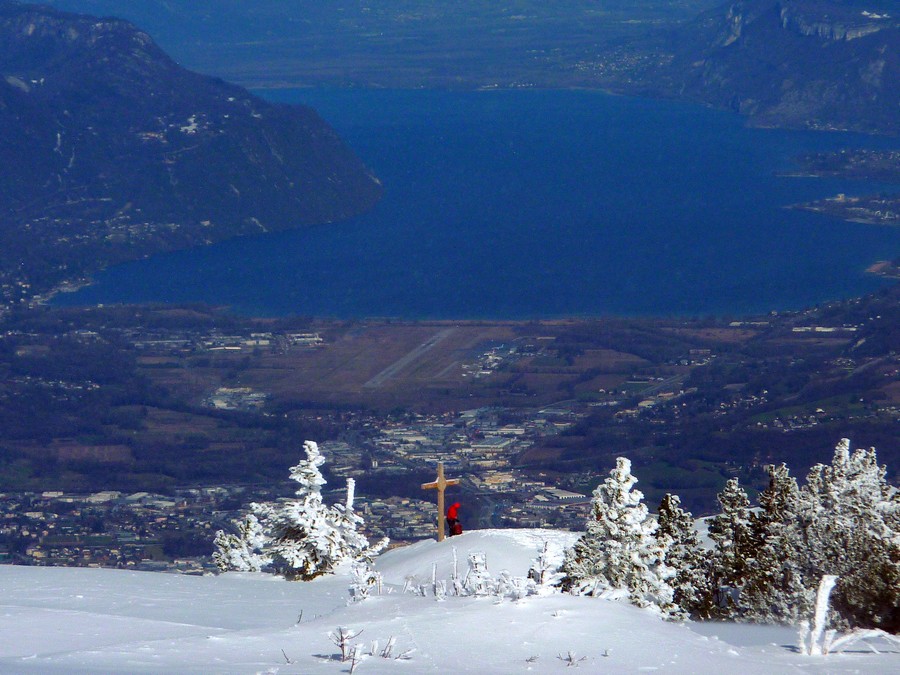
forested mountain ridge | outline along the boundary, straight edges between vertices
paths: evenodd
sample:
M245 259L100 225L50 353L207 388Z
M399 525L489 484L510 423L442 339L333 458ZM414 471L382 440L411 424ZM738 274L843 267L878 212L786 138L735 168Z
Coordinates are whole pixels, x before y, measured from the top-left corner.
M0 0L0 155L5 169L0 175L0 291L5 304L43 292L62 281L88 274L106 265L180 247L208 243L236 235L333 221L355 215L373 206L381 194L380 183L325 122L310 108L271 105L241 88L182 69L143 33L125 21L70 14L43 7Z
M633 42L624 49L645 55L638 68L624 70L612 77L612 85L625 91L692 99L747 114L759 125L851 130L893 134L900 133L900 14L886 2L853 0L739 0L701 14L696 20L660 35L658 44Z

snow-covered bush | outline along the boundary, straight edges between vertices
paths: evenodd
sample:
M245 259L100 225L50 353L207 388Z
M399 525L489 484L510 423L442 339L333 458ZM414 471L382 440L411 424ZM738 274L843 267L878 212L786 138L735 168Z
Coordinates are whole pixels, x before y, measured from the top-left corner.
M214 542L215 550L213 554L213 560L220 570L260 571L271 563L271 558L264 550L269 542L265 529L254 513L248 513L245 517L236 523L237 533L227 533L221 530L216 533Z
M837 577L829 620L833 628L874 628L900 633L900 494L885 481L886 469L878 465L874 449L850 451L850 441L842 438L830 465L820 464L811 468L805 485L800 488L784 466L769 468L770 486L760 495L760 510L751 514L748 500L735 480L729 481L720 497L723 513L710 521L710 535L715 542L711 565L712 599L707 602L708 615L768 622L795 623L810 615L815 605L816 591L822 578L831 575Z
M349 590L352 602L359 602L366 599L371 595L381 595L383 584L383 579L381 574L373 569L369 562L365 561L359 561L353 563L351 570L351 585Z
M329 632L328 636L331 641L340 651L340 658L341 662L345 662L349 660L354 650L353 641L363 632L362 630L354 631L353 629L343 626L339 626L335 631Z
M533 561L526 577L534 583L536 593L542 595L554 592L561 582L564 575L560 570L563 558L556 552L551 550L548 540L544 542L537 557Z
M801 491L798 522L798 539L804 542L802 564L809 587L825 574L837 575L839 579L833 593L832 603L843 627L877 628L896 633L900 632L900 494L885 481L886 468L878 465L874 448L850 452L850 441L844 438L838 445L831 465L818 465L812 468Z
M610 475L593 493L592 512L588 519L586 531L571 549L566 551L562 567L563 577L560 583L562 589L574 594L613 597L627 596L632 603L642 607L655 606L667 613L673 611L673 590L668 581L674 573L665 563L665 554L670 542L667 537L656 538L657 522L651 518L640 491L632 489L637 480L631 473L631 462L626 458L620 457Z
M246 571L271 570L290 579L308 580L333 571L340 564L350 561L369 561L388 545L386 539L371 547L360 530L364 520L353 510L354 486L352 479L348 480L347 498L343 504L331 506L324 503L320 489L326 482L319 469L324 461L315 442L307 441L304 445L306 457L291 469L291 479L300 484L293 499L274 504L251 504L251 513L239 524L237 534L217 532L215 559L220 569Z
M498 598L508 598L515 601L534 595L538 592L534 581L528 577L516 576L506 570L502 570L499 575L496 584L495 596Z
M489 595L493 593L495 588L495 583L488 570L486 554L482 552L471 552L468 557L468 570L463 582L463 589L467 595Z

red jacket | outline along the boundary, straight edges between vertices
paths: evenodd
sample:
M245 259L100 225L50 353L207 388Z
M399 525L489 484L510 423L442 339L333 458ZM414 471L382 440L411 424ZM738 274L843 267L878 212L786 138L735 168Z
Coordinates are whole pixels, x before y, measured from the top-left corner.
M447 510L447 519L458 520L458 511L460 507L460 503L456 502L450 506Z

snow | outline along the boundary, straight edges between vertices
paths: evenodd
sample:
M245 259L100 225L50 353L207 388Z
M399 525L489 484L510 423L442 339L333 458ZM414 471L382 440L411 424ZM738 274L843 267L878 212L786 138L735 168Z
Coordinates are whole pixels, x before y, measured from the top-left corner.
M517 530L498 530L488 529L470 531L459 536L448 538L439 543L432 540L427 540L384 554L377 559L375 567L382 575L386 584L403 585L408 577L414 577L421 582L431 582L433 564L437 562L437 579L449 579L453 569L453 549L456 548L460 574L465 574L467 567L466 561L469 552L486 552L489 572L495 577L504 569L516 576L525 576L545 541L549 542L551 550L556 550L561 561L563 549L572 545L578 539L579 533L550 530L525 529Z
M401 592L409 577L429 586L435 562L438 580L450 578L454 549L463 575L469 553L484 552L492 576L504 569L515 575L524 575L546 540L556 552L575 542L576 534L545 530L481 530L438 542L426 541L380 555L375 568L384 576L385 594L356 603L348 603L349 573L341 572L309 582L290 582L262 573L230 573L211 578L111 570L0 566L0 673L269 673L292 674L347 673L350 665L334 658L338 650L327 635L341 625L362 633L356 641L368 655L375 640L379 651L394 637L394 656L411 649L408 659L398 660L368 656L356 666L355 673L527 673L564 672L568 665L558 657L572 653L582 673L623 673L649 670L676 673L783 673L900 672L900 646L880 643L877 654L867 649L812 658L796 651L796 629L723 623L681 624L662 622L654 613L623 603L559 594L528 597L518 601L485 597L448 597L442 601Z
M823 650L820 642L825 631L826 618L829 608L829 597L837 581L838 577L834 575L825 575L822 579L818 591L815 606L814 621L813 628L810 639L809 650L809 654L822 654Z

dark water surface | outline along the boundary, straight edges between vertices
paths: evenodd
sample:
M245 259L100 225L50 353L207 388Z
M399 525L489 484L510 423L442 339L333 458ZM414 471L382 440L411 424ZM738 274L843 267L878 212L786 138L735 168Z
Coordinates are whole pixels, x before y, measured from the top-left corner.
M232 241L121 265L96 276L96 285L57 299L57 304L202 301L257 315L390 316L408 318L527 318L594 315L745 314L796 308L871 291L883 282L863 273L873 261L900 256L900 228L854 224L782 207L843 192L860 194L884 189L880 185L837 180L779 177L797 153L848 146L889 147L889 140L855 135L749 129L738 116L693 105L617 97L589 91L528 91L470 92L351 90L295 90L264 93L271 100L310 103L336 127L385 184L385 197L373 212L347 222Z

